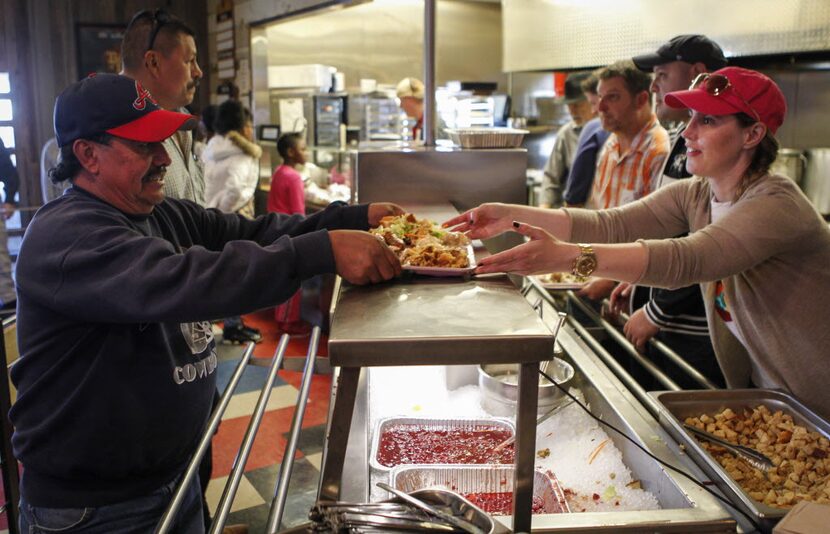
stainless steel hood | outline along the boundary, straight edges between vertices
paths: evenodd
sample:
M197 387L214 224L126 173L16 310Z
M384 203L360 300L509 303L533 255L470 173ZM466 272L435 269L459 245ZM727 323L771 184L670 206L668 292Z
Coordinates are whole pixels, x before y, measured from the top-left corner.
M506 72L579 68L606 65L616 60L651 51L676 34L702 33L717 41L723 48L728 57L830 50L830 3L826 0L624 0L503 0L503 65Z

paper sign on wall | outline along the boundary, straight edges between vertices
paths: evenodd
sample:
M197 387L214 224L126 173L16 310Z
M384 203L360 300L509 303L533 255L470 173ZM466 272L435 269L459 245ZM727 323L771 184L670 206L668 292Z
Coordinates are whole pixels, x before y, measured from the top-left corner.
M302 132L305 128L306 124L306 120L304 116L303 105L302 99L298 98L279 99L280 126L283 133L296 132Z

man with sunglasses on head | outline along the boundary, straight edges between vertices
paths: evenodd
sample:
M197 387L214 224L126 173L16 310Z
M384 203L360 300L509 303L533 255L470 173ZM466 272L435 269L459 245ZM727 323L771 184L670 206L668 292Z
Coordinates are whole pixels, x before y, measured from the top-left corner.
M216 386L217 357L209 319L271 307L293 295L304 278L335 271L351 283L381 282L400 274L401 266L392 251L365 230L387 215L403 213L398 206L384 203L358 206L333 205L312 216L269 214L254 220L201 207L190 201L164 198L163 186L171 160L161 142L179 130L195 127L196 117L160 109L137 81L120 75L100 74L75 83L58 96L53 119L62 160L52 172L53 180L71 182L66 193L39 210L28 227L18 258L18 340L21 357L10 373L19 396L9 415L16 429L11 442L24 468L21 484L21 532L153 533L206 427ZM203 534L201 489L196 479L189 484L172 533Z
M619 311L625 308L630 317L624 328L627 338L642 352L648 352L648 341L655 337L667 345L707 378L723 388L724 380L711 344L700 286L696 284L676 289L653 288L622 283L612 293L612 311ZM665 95L671 92L686 90L698 75L723 68L727 61L719 45L703 35L678 35L659 47L656 52L637 56L631 59L641 71L654 73L651 89L655 100L655 112L659 121L667 128L671 139L671 149L659 177L657 189L678 180L692 177L686 168L686 145L682 133L690 118L688 110L671 108L664 101ZM666 373L684 387L699 387L696 382L690 381L686 373L669 368Z
M161 108L166 110L186 112L185 106L191 104L203 73L198 64L194 31L182 21L162 9L141 11L132 18L125 32L121 48L123 65L122 74L139 81ZM205 206L205 187L202 164L195 158L193 150L194 143L192 133L188 131L176 133L164 142L164 146L171 160L165 180L164 192L167 197L190 200Z

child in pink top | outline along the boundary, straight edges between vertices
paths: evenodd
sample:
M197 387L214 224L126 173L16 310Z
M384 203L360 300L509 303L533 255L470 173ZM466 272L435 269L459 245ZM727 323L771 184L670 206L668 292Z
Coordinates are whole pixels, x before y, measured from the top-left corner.
M283 164L276 168L273 174L267 207L268 211L289 214L305 214L304 187L302 177L293 167L307 163L305 155L306 147L305 139L298 133L287 133L280 137L277 144L277 150L283 160ZM302 294L301 289L287 301L275 308L275 318L281 331L290 334L306 334L310 332L310 325L302 320L300 315Z

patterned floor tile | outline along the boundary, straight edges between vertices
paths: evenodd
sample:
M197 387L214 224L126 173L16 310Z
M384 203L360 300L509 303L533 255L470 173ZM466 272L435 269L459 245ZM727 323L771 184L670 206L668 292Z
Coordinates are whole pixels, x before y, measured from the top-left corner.
M322 460L322 455L323 457L322 451L318 453L310 454L306 454L305 459L318 470L321 470ZM322 444L321 447L322 450Z
M231 507L231 512L234 512L247 509L265 504L265 500L246 477L242 476L237 492ZM228 481L228 476L211 479L205 495L210 510L215 513L222 495L225 487Z
M322 452L326 433L326 424L303 427L298 438L298 450L302 451L305 457L307 455ZM283 435L287 440L289 436L288 431Z
M243 373L235 392L237 394L261 390L266 381L268 374L268 368L249 364ZM238 365L240 358L238 357L233 360L220 361L217 367L217 387L221 393L224 391ZM274 382L274 387L286 385L286 382L278 375Z
M223 420L252 415L261 395L261 390L235 394L231 399L223 416ZM268 411L295 406L298 398L298 392L292 385L284 385L272 388L266 407L266 411Z
M300 524L308 520L308 512L315 502L319 477L319 469L305 458L300 458L295 460L289 484L288 495L283 514L283 528ZM275 484L277 479L279 466L269 466L271 467L256 470L246 473L247 478L260 494L264 496L269 505L273 498ZM266 510L266 515L271 510ZM234 516L235 522L238 517Z

